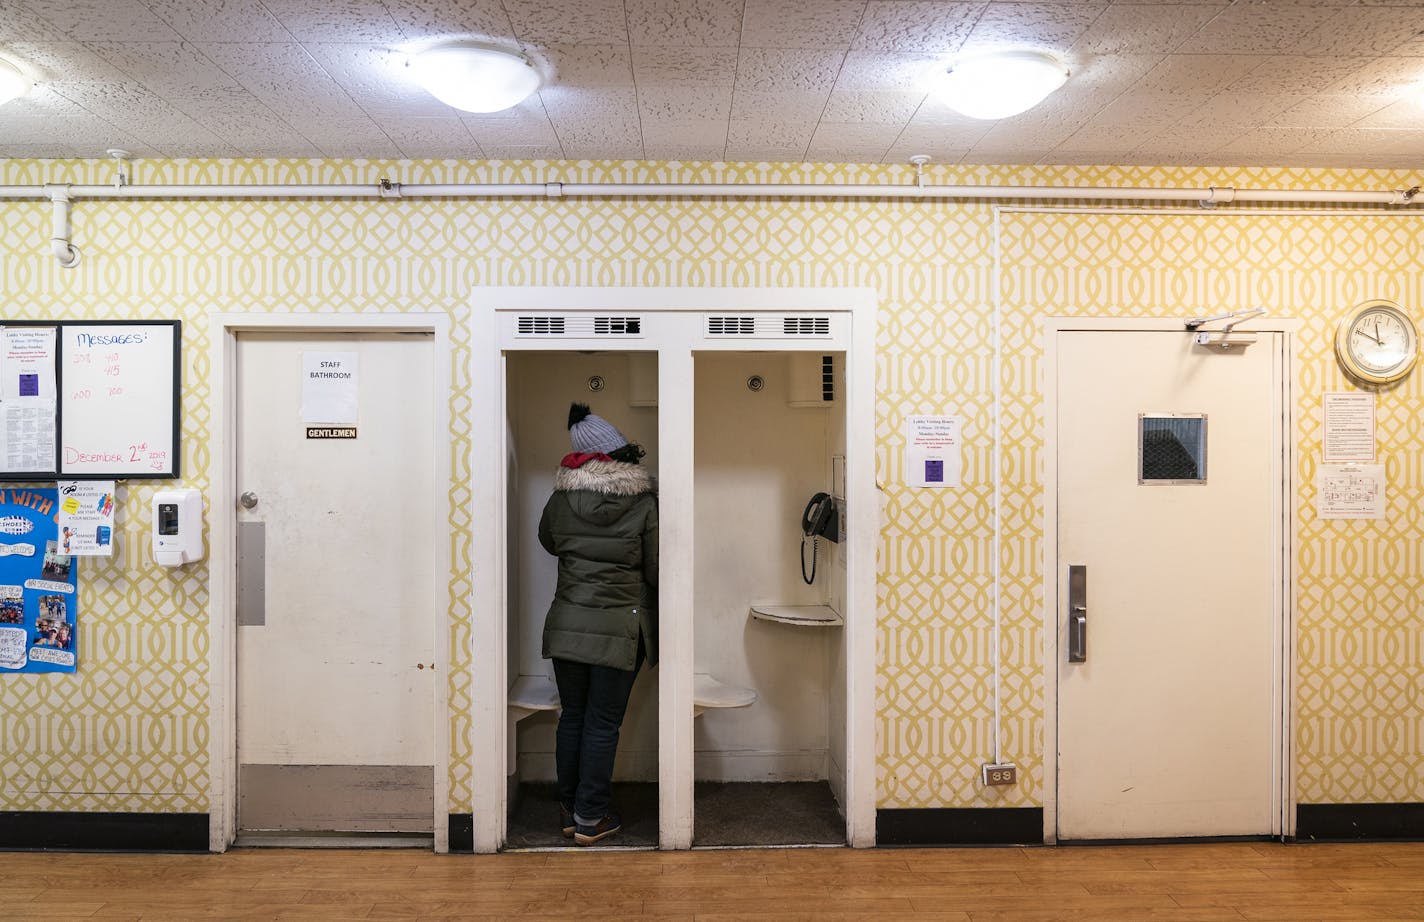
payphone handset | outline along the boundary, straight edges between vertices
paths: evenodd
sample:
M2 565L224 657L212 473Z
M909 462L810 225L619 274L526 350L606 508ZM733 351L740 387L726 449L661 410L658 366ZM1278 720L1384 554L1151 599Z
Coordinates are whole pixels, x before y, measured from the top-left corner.
M801 570L804 582L809 585L814 582L817 562L816 560L820 538L824 537L833 542L839 543L839 519L835 501L828 493L818 492L813 495L803 511L801 525L803 534L801 546ZM812 561L809 576L807 572L804 553L807 538L812 539Z

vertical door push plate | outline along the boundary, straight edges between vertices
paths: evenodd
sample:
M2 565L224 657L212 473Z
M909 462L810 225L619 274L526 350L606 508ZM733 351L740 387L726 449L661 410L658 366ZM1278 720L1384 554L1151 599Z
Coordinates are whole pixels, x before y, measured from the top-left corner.
M1086 565L1069 565L1068 572L1068 663L1085 663L1087 658L1087 614L1086 591Z

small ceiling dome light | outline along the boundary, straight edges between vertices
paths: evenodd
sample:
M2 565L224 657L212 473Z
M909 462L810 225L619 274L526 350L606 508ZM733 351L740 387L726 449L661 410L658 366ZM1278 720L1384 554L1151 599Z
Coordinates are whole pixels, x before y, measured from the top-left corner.
M1010 117L1030 109L1064 84L1069 74L1067 66L1053 55L1041 51L1020 50L994 53L957 60L938 79L932 91L947 105L966 117L991 120Z
M416 78L427 91L446 104L464 111L479 113L497 112L517 105L540 87L540 76L528 59L519 53L477 44L458 43L434 47L413 56L412 65Z
M27 95L30 91L33 85L29 77L19 68L4 58L0 58L0 106L12 100Z

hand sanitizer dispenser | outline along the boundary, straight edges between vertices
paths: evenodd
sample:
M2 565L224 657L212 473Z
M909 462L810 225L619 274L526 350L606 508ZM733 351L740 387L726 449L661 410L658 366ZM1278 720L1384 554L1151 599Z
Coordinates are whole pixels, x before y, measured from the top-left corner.
M202 497L197 489L166 489L157 491L153 498L153 525L152 535L154 560L164 566L176 566L200 560L203 556L203 532Z

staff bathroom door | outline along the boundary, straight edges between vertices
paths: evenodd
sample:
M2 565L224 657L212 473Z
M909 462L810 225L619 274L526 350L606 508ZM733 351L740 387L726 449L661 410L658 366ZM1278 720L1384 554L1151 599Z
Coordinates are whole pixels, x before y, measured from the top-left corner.
M1058 599L1057 834L1060 840L1268 835L1279 831L1281 642L1283 567L1283 333L1261 333L1258 343L1226 352L1199 345L1181 329L1066 331L1056 333L1057 550Z
M433 341L429 333L241 333L237 338L237 439L239 586L237 679L238 843L258 833L430 834L433 825L434 695L439 684L434 649L432 394ZM357 412L354 438L323 437L344 432L308 432L308 423L331 422L303 412L303 355L328 354L353 373Z

